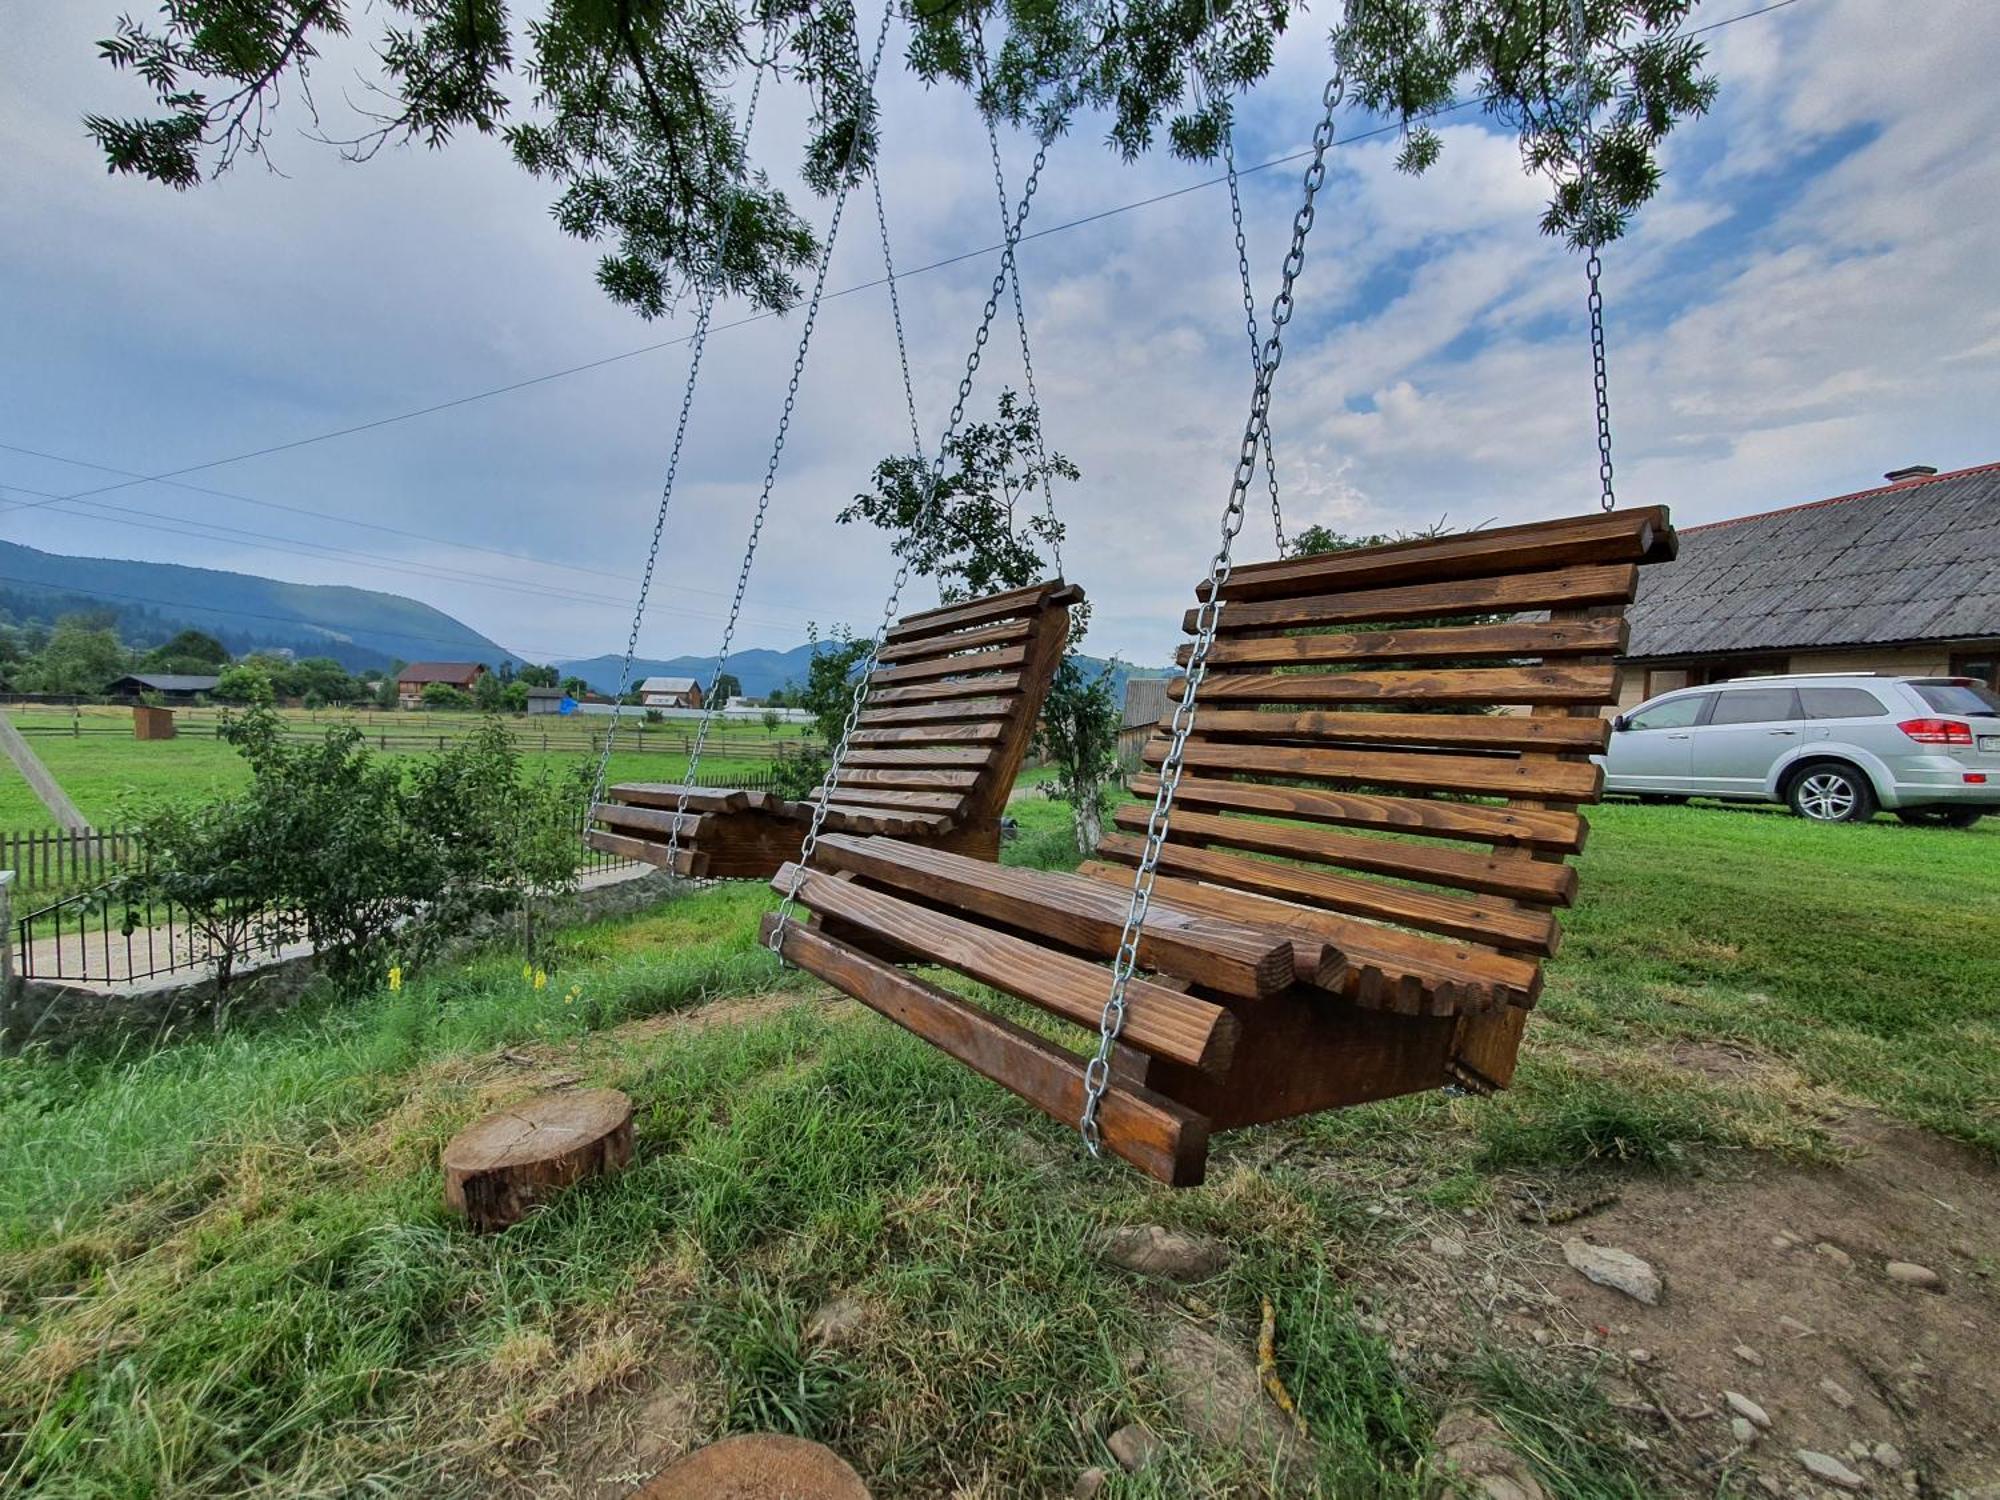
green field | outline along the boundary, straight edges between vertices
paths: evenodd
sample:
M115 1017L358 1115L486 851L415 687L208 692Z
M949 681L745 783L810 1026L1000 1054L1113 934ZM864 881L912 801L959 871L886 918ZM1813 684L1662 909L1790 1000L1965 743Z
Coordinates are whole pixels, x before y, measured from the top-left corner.
M64 730L77 721L89 733L30 733L28 742L87 818L100 827L118 826L133 802L160 796L199 795L247 780L247 772L230 745L213 737L214 710L191 710L179 715L187 730L171 741L142 742L131 737L129 709L85 709L78 720L59 710L12 711L17 728ZM338 723L354 723L373 738L388 737L388 753L415 754L462 734L479 721L470 713L289 711L287 715L304 734ZM775 745L798 739L803 726L783 725L773 734L758 721L717 723L710 735L718 754L703 754L704 781L765 770ZM569 764L594 755L592 730L574 720L509 719L530 764ZM0 830L54 828L54 821L10 763L0 760ZM610 773L615 780L673 780L684 774L688 758L672 749L615 749ZM627 721L618 728L616 745L679 747L693 731L693 723L645 726Z
M1742 1161L1832 1163L1827 1117L1861 1102L2000 1154L2000 822L1973 831L1815 826L1759 810L1598 808L1582 886L1513 1090L1490 1101L1421 1096L1221 1139L1206 1188L1176 1195L1080 1156L1071 1134L876 1017L778 969L753 940L769 892L738 884L564 935L542 991L507 953L422 975L411 985L153 1053L6 1061L0 1069L0 1484L50 1496L581 1494L591 1446L626 1423L685 1422L684 1440L773 1426L833 1442L882 1497L1065 1495L1113 1422L1142 1417L1168 1438L1158 1466L1113 1480L1105 1500L1270 1493L1243 1451L1199 1442L1179 1427L1143 1354L1188 1319L1246 1340L1272 1298L1282 1373L1317 1444L1313 1469L1277 1492L1340 1497L1431 1494L1431 1430L1448 1402L1473 1398L1502 1422L1550 1494L1577 1500L1696 1493L1658 1448L1633 1449L1589 1357L1483 1346L1441 1370L1398 1363L1356 1303L1356 1288L1400 1275L1412 1209L1483 1216L1509 1182L1558 1181L1583 1167L1630 1181ZM638 1103L638 1161L500 1238L470 1237L441 1211L435 1162L441 1143L501 1097L557 1080L624 1087ZM1235 1258L1209 1283L1167 1288L1114 1271L1095 1250L1106 1226L1157 1221L1226 1236ZM1030 797L1009 860L1062 864L1067 809ZM806 1335L811 1312L838 1294L866 1309L859 1338L833 1347ZM1758 1063L1727 1078L1678 1065L1673 1049L1699 1042ZM1725 1469L1698 1492L1742 1494L1745 1471Z

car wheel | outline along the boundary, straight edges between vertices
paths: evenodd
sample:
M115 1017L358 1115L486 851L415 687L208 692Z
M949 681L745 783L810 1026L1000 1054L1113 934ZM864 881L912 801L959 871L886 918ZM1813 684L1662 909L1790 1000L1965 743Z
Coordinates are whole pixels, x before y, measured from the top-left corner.
M1877 803L1872 787L1862 773L1848 765L1825 762L1808 766L1795 777L1789 788L1787 800L1796 814L1809 820L1824 822L1856 822L1869 820L1876 811Z
M1914 826L1939 826L1957 829L1969 829L1976 825L1985 814L1982 808L1965 807L1961 808L1934 808L1907 810L1899 810L1896 815L1902 822Z
M1638 801L1644 805L1683 806L1689 801L1688 795L1655 793L1643 793L1638 795Z

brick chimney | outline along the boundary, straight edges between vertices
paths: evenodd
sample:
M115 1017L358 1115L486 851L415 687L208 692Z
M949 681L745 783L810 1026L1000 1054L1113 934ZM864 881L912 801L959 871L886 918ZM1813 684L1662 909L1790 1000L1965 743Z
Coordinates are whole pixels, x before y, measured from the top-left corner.
M1899 468L1889 471L1883 477L1892 484L1914 479L1935 476L1939 471L1935 466L1919 464Z

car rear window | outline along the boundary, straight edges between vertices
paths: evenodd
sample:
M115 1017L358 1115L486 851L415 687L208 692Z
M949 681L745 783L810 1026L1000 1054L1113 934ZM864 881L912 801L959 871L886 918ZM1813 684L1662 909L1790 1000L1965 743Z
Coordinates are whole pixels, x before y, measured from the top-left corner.
M1798 717L1794 690L1790 688L1776 689L1727 690L1721 693L1709 721L1710 726L1781 721Z
M2000 715L2000 696L1981 684L1911 683L1913 689L1934 711L1967 716L1987 716Z
M1842 687L1802 687L1798 690L1803 717L1807 719L1830 719L1881 716L1887 713L1885 705L1870 692L1858 688Z

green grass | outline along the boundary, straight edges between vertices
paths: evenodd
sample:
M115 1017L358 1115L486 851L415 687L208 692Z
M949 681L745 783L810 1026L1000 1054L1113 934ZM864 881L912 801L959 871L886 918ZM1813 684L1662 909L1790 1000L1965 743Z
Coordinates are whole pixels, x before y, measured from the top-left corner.
M88 819L101 826L117 826L132 801L162 796L203 795L248 782L248 770L231 745L207 735L186 734L169 741L140 742L127 735L53 735L31 735L29 744ZM0 758L0 830L54 828L55 822L11 764ZM613 780L672 781L686 772L687 756L673 753L614 750L610 771ZM384 714L350 717L384 733L459 735L476 722L476 715ZM737 759L703 755L703 780L768 771L769 759ZM591 757L575 734L573 748L525 751L524 759L530 770L539 765L566 766ZM768 737L760 723L717 728L733 741ZM15 714L16 723L68 723L67 716ZM523 720L518 722L524 747L540 743ZM637 729L630 724L620 730L620 743ZM295 714L302 727L315 727L306 714ZM88 723L117 722L102 713ZM316 724L331 725L333 716L322 714ZM422 752L390 749L390 754L418 754Z
M1154 1374L1131 1358L1180 1318L1246 1343L1266 1294L1277 1304L1280 1368L1318 1442L1319 1468L1298 1493L1415 1498L1429 1491L1431 1432L1444 1406L1470 1392L1509 1431L1550 1493L1578 1500L1671 1493L1673 1481L1629 1454L1589 1372L1478 1353L1441 1384L1409 1375L1355 1314L1355 1268L1393 1263L1397 1227L1368 1213L1376 1161L1439 1212L1490 1204L1511 1172L1686 1170L1718 1150L1821 1154L1817 1119L1831 1101L1859 1099L1995 1151L2000 1094L2000 829L1819 828L1759 813L1611 806L1596 811L1583 884L1513 1091L1491 1101L1412 1097L1223 1141L1208 1189L1174 1196L1080 1157L1060 1128L870 1013L809 998L753 942L769 893L753 883L690 896L637 919L568 931L540 991L500 954L358 998L157 1051L6 1060L0 1076L0 1486L65 1497L336 1494L483 1495L561 1461L557 1433L666 1382L688 1389L702 1434L773 1426L833 1442L884 1496L1061 1494L1121 1421L1148 1420L1170 1439L1158 1469L1113 1481L1112 1499L1258 1492L1248 1460L1178 1432ZM435 1164L442 1142L501 1097L555 1078L624 1087L638 1103L636 1163L500 1237L473 1238L442 1213ZM1102 1226L1137 1220L1225 1234L1236 1254L1223 1276L1190 1290L1110 1271L1094 1251ZM1067 808L1035 797L1017 802L1009 861L1069 863ZM856 1341L830 1350L806 1336L813 1309L838 1294L869 1308ZM720 997L760 996L715 1024L618 1026ZM1710 1074L1675 1061L1684 1046L1740 1049L1746 1068Z

